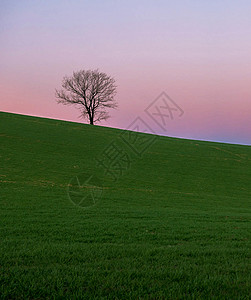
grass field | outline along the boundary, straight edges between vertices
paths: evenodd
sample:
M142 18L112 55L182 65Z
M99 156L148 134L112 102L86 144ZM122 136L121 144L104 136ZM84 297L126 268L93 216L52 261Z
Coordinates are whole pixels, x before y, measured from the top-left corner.
M2 299L13 298L39 299L43 298L128 299L250 299L251 289L250 267L251 167L251 147L247 146L158 137L140 157L123 144L121 136L125 131L109 128L6 113L0 112L0 225L0 294ZM82 173L95 175L103 185L103 194L96 204L88 207L79 207L70 201L67 192L71 178ZM102 156L113 140L128 153L131 163L116 181L104 174L104 169L96 165L96 158ZM142 139L151 142L153 135L137 134Z

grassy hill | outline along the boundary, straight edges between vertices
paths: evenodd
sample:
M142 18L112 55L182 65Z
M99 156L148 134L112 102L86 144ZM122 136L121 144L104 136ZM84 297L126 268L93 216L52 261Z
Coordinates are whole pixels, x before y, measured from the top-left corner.
M128 132L115 129L0 112L0 225L0 298L81 298L154 299L158 298L181 299L198 298L209 299L250 299L250 254L251 146L245 146L169 138L137 133L131 137L131 145L124 143L123 137L127 137ZM117 175L117 180L113 181L113 174L105 174L105 169L97 164L97 158L116 157L116 151L110 151L114 144L120 148L120 158L111 168ZM78 193L76 182L84 176L90 176L92 182ZM135 145L133 138L138 138L138 144L142 147L151 143L140 156L130 146ZM89 193L97 203L91 205L92 198L79 201L81 194Z

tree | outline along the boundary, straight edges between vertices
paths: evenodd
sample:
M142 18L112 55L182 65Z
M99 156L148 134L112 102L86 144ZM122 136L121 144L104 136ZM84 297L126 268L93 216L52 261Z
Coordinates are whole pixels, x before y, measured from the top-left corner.
M115 80L111 77L104 73L100 72L97 70L81 70L77 72L73 72L73 76L69 77L65 76L62 82L62 90L56 90L56 94L57 102L66 105L76 105L80 109L81 113L81 117L88 119L90 124L94 125L93 124L102 120L107 120L110 116L106 110L110 108L116 109L117 104L114 98L116 94L116 89Z

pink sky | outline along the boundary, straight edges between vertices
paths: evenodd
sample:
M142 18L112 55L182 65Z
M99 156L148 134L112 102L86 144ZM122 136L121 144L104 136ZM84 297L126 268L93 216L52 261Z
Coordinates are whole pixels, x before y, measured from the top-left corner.
M165 1L71 1L61 1L39 2L26 1L2 1L0 5L0 82L1 86L0 103L0 110L45 117L81 122L78 118L79 112L73 107L58 105L54 98L55 88L59 88L64 75L71 75L73 71L81 69L99 69L115 78L118 86L117 100L120 108L112 113L112 119L99 125L121 128L127 128L137 116L141 116L156 133L179 137L247 144L251 145L251 22L250 18L251 3L247 1L228 1L200 3L199 1L179 1L179 4ZM154 122L145 115L144 110L164 90L184 111L184 116L169 121L164 132Z

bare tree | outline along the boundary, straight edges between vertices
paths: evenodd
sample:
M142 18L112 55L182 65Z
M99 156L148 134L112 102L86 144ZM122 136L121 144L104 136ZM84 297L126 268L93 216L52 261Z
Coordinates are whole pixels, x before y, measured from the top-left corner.
M109 108L116 108L117 104L114 98L116 94L116 89L115 80L111 77L104 73L100 72L97 70L81 70L77 72L73 72L73 76L69 77L65 76L62 82L62 90L56 90L56 94L57 102L66 105L75 105L79 108L81 112L81 116L89 120L90 124L94 125L93 124L102 120L106 120L110 117L106 110Z

